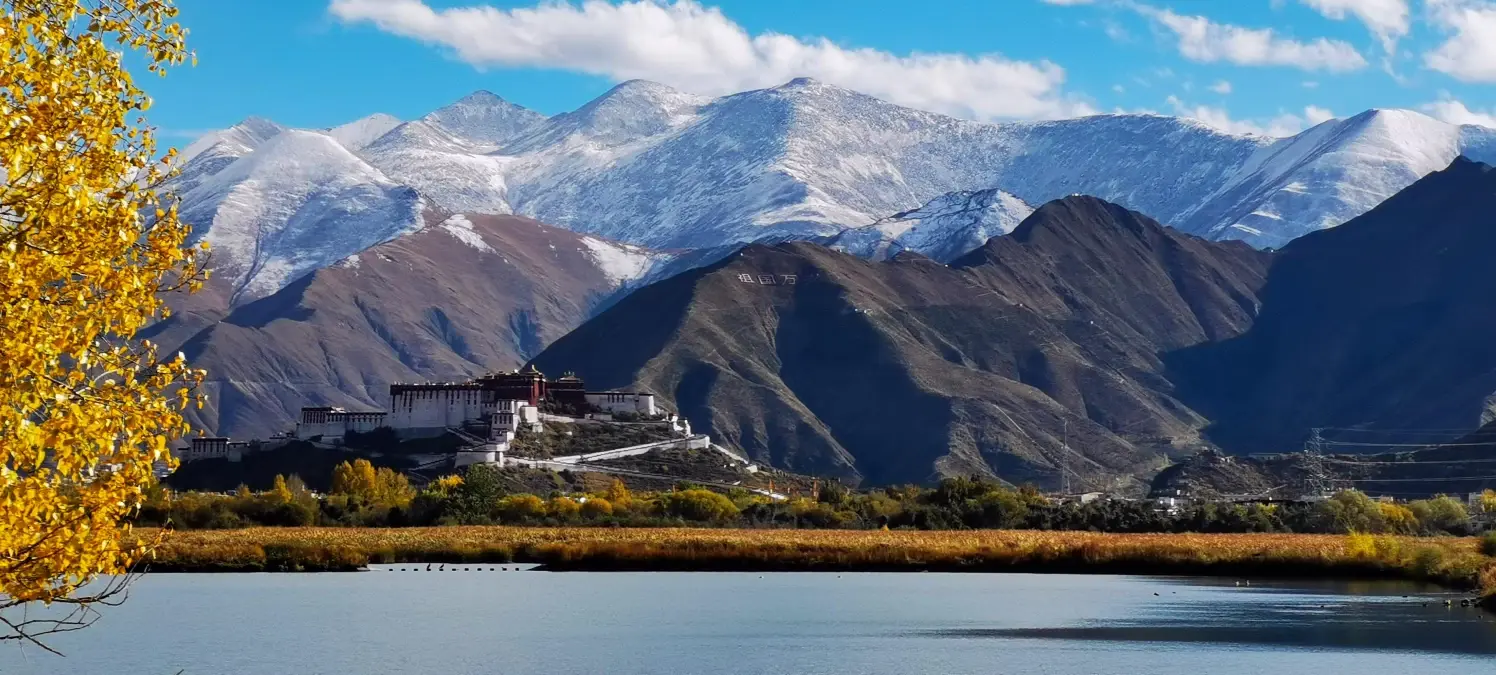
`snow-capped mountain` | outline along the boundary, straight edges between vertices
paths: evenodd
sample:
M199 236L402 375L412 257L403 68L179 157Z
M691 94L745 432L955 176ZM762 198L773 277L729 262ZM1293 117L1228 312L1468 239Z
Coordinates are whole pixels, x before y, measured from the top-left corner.
M1301 234L1348 220L1460 154L1496 160L1496 130L1455 126L1410 111L1374 110L1347 119L1332 120L1291 138L1233 135L1191 120L1153 115L1103 115L1042 123L976 123L894 105L865 95L807 79L714 99L688 95L651 82L626 81L578 110L547 118L482 91L372 138L393 122L379 115L323 132L298 132L297 142L275 143L286 131L275 123L254 119L189 145L176 187L185 211L210 241L223 242L259 284L243 279L252 296L278 288L299 273L355 253L411 227L417 195L432 207L450 212L521 214L587 234L659 249L717 248L752 241L838 237L848 250L866 250L869 256L905 248L949 258L1023 217L1021 204L1037 204L1072 194L1091 194L1145 213L1184 231L1215 239L1242 239L1258 246L1278 246ZM266 233L318 232L301 252L302 239ZM269 175L263 167L300 167L286 175Z
M240 158L252 152L266 141L284 131L285 127L265 119L256 117L249 117L232 127L205 135L179 151L175 164L179 171L177 176L172 180L171 189L178 195L184 195L205 179L221 171Z
M211 132L199 138L179 151L177 161L185 164L197 159L199 164L218 158L235 159L251 152L266 140L284 131L285 127L266 119L252 116L227 129Z
M1425 175L1442 170L1461 154L1483 162L1496 158L1496 130L1475 126L1454 126L1408 110L1371 110L1346 119L1328 121L1297 135L1260 148L1235 170L1229 179L1177 219L1182 228L1212 239L1240 239L1259 247L1278 247L1314 230L1336 226L1364 213Z
M535 127L546 119L543 115L508 102L491 92L478 91L427 115L422 121L436 126L480 149L493 149Z
M416 190L390 180L325 133L285 129L213 175L205 177L184 193L179 193L182 220L196 226L195 236L211 245L216 276L232 285L232 302L272 294L303 274L327 266L356 252L419 228L424 202Z
M683 93L660 84L641 80L632 80L621 84L573 112L559 114L503 148L504 155L521 155L549 149L553 155L558 150L590 154L601 153L610 148L639 142L684 126L696 120L698 111L713 99Z
M954 192L939 196L917 209L892 215L867 226L845 230L828 243L832 247L867 259L878 260L889 259L903 251L913 251L942 262L948 262L979 247L992 237L1009 233L1033 211L1032 207L1010 194L994 188L986 190Z
M508 158L489 154L501 144L534 129L545 120L544 116L508 102L489 92L479 91L429 114L419 120L400 125L366 146L361 154L368 161L393 179L416 188L436 203L449 210L499 214L512 212L507 200L506 172L512 161Z

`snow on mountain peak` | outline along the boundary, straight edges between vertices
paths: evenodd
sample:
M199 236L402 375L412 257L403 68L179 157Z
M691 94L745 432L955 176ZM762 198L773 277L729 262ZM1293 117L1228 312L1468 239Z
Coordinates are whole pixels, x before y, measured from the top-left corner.
M285 127L265 118L250 116L229 128L208 133L197 139L179 151L177 161L184 164L212 149L214 155L228 157L237 157L246 154L265 141L285 130Z
M505 142L528 131L545 120L544 115L511 103L490 92L480 90L464 97L425 116L422 120L436 125L452 135L491 150Z
M1174 224L1215 239L1240 239L1259 247L1278 247L1311 231L1336 226L1367 211L1426 174L1444 168L1466 149L1461 128L1408 109L1372 109L1344 119L1330 121L1288 138L1278 140L1255 151L1215 191L1198 200L1199 205Z
M328 133L336 140L350 150L356 152L402 124L401 120L391 115L380 113L375 113L364 118L329 129Z
M488 106L510 104L507 100L496 94L487 90L480 89L472 92L460 98L453 105Z
M575 111L547 119L487 92L476 92L422 118L375 133L395 121L379 115L325 132L320 144L264 120L250 120L198 143L173 186L184 198L183 209L247 261L245 280L287 278L267 275L278 259L313 266L335 247L343 258L413 223L416 195L453 213L484 214L518 213L581 232L656 248L710 248L751 241L836 237L839 245L877 256L910 249L943 259L1010 229L1033 205L1075 193L1095 195L1203 237L1243 239L1257 246L1277 246L1301 234L1346 221L1463 153L1484 161L1496 159L1496 130L1448 125L1411 110L1375 110L1323 123L1286 139L1227 134L1198 122L1156 115L1103 115L1047 122L981 123L915 110L805 77L778 86L709 99L643 80L626 81ZM314 218L329 217L335 238L304 243L312 253L299 259L290 247L291 233L314 230ZM637 254L606 254L620 279L640 278ZM369 220L357 227L353 213Z
M329 136L318 132L287 129L182 195L182 220L194 225L201 238L213 244L213 264L233 285L235 298L252 299L273 293L303 274L331 264L353 253L416 229L423 202L415 190L395 183Z
M661 84L644 80L631 80L618 85L575 111L552 117L529 134L504 146L503 154L522 154L567 146L589 146L603 152L612 147L636 142L688 124L695 119L700 108L710 102L711 98L684 93Z

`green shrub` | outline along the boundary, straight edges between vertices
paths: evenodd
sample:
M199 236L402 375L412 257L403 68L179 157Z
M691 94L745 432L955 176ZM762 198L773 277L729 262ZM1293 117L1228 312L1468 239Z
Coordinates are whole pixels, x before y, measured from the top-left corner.
M1445 550L1436 546L1426 546L1419 547L1415 552L1412 561L1414 570L1421 578L1437 578L1445 565L1447 554Z
M1424 529L1430 532L1446 532L1458 534L1465 532L1469 522L1469 516L1464 504L1446 495L1441 495L1431 499L1411 502L1408 507L1416 516Z
M525 494L507 496L498 501L498 511L502 519L506 522L519 522L531 519L543 518L547 511L545 502L535 495Z
M1489 556L1496 557L1496 530L1485 532L1479 541L1479 549L1482 554Z
M611 516L614 511L612 503L606 499L601 497L591 497L581 505L581 512L583 516L589 519L593 519Z
M691 489L662 495L662 505L667 515L683 518L689 520L706 522L713 521L723 521L735 518L739 515L739 509L726 496L703 489Z
M553 516L563 521L575 518L581 512L581 505L576 501L568 497L562 496L551 498L546 510Z

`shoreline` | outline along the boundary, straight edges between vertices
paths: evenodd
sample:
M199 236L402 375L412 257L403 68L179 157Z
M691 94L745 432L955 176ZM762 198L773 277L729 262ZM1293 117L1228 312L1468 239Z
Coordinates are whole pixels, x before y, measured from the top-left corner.
M580 528L481 526L417 528L263 528L175 531L143 566L154 572L285 572L356 571L370 564L527 563L546 571L877 572L1050 573L1423 581L1485 597L1481 605L1496 611L1496 559L1478 553L1475 539L1291 534L1131 534L1066 531L987 530L965 531L755 530L675 528Z

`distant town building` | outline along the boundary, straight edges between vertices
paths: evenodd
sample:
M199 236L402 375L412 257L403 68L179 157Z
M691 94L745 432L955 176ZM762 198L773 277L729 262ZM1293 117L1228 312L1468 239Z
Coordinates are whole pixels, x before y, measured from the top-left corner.
M1187 499L1179 494L1181 491L1176 490L1174 495L1157 496L1152 499L1154 511L1171 515L1176 515L1181 512L1187 504Z

